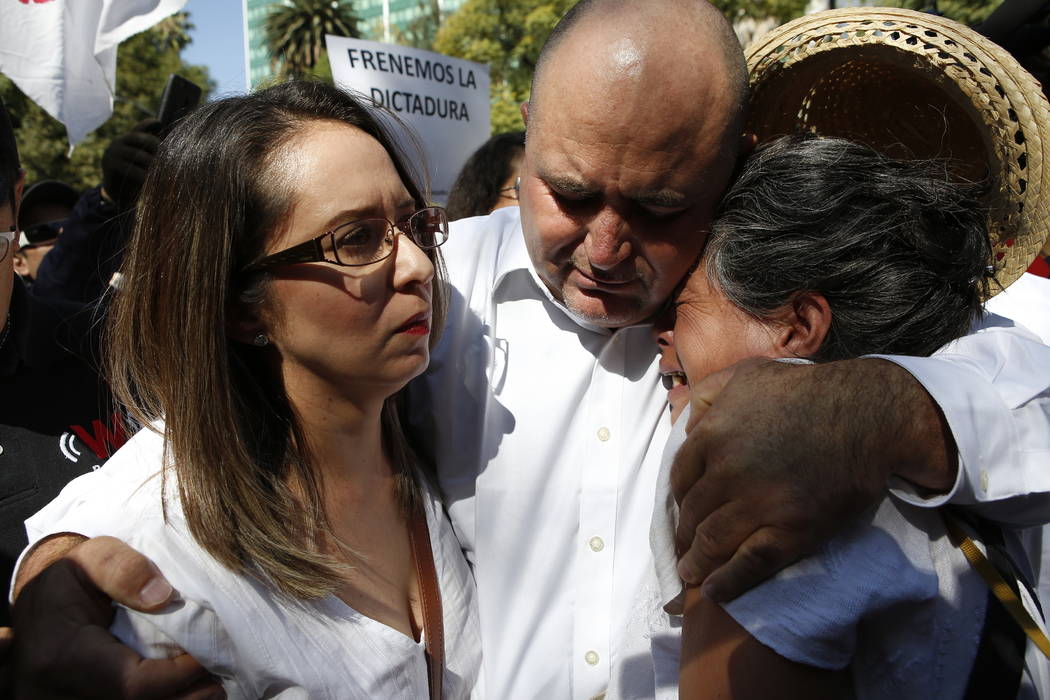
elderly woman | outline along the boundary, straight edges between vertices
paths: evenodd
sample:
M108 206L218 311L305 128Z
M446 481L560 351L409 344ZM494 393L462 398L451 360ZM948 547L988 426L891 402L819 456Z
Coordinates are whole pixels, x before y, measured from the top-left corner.
M385 130L368 108L330 85L291 82L244 97L221 99L191 113L164 142L147 178L123 271L126 282L113 299L107 354L116 393L134 417L148 425L105 467L72 483L50 508L57 529L120 537L153 558L181 595L179 603L153 616L120 609L113 627L117 636L148 657L183 648L219 678L230 698L291 697L301 698L470 697L481 665L473 582L460 548L399 421L397 398L405 384L424 370L445 308L438 247L448 235L445 211L428 205Z
M836 139L791 137L776 141L750 157L726 197L699 266L676 298L674 332L660 334L673 413L681 412L689 394L680 388L749 357L798 358L818 362L878 353L928 355L965 333L982 312L981 299L991 281L986 269L990 251L983 212L964 190L922 166L890 160L863 146ZM890 498L817 553L723 607L703 597L698 589L686 590L679 691L682 698L895 698L1034 697L1037 688L1047 691L1045 660L1031 647L1025 664L1025 635L989 598L988 588L949 538L941 514ZM666 463L652 529L662 604L680 605L681 584L675 573L669 467ZM668 447L667 463L684 438L683 424L699 418L686 407Z

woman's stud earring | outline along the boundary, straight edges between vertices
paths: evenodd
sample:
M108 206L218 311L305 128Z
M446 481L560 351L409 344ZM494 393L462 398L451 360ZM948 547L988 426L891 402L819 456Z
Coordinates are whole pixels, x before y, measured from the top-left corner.
M265 333L258 333L253 340L253 345L257 347L266 347L269 343L269 339Z

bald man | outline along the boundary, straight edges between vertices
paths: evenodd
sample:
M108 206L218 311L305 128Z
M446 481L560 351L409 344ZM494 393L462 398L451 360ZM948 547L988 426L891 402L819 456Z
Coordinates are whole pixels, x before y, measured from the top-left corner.
M668 428L656 354L645 324L663 305L701 251L709 222L741 148L746 75L740 49L722 17L706 3L683 0L638 3L584 0L562 20L543 51L525 115L528 127L519 207L460 222L443 250L454 287L447 329L426 376L410 387L415 426L430 449L451 520L476 573L484 652L483 695L501 698L589 698L605 689L632 616L647 614L635 606L650 557L648 531L659 459ZM1034 491L1020 520L1045 517L1050 485L1014 473L1038 462L1019 455L993 464L973 444L1001 444L1003 435L1047 434L1046 416L1014 413L1005 398L985 415L974 396L998 397L1001 366L994 349L978 357L939 361L903 359L922 383L890 361L866 360L805 367L749 366L731 378L682 452L679 483L696 483L683 502L683 532L697 533L682 572L716 597L729 597L806 553L846 518L879 498L893 474L930 493L1011 509L1013 498ZM48 623L44 612L60 595L98 638L109 608L70 599L99 600L87 577L116 599L142 609L162 608L172 591L144 560L115 543L95 540L78 545L69 554L88 576L49 575L23 594L42 629L70 628L68 617ZM81 652L71 663L116 688L134 687L150 698L150 680L134 655L113 645L104 653ZM1045 403L1050 351L1039 344L1009 383ZM77 541L71 537L48 541L23 567L26 579ZM59 654L53 637L26 627L29 662ZM52 684L70 676L52 662L32 680ZM171 684L178 663L188 676L192 666L181 656L170 667L150 666ZM978 494L977 469L1004 487ZM1021 340L1004 331L985 344L997 349ZM944 402L943 414L922 385Z

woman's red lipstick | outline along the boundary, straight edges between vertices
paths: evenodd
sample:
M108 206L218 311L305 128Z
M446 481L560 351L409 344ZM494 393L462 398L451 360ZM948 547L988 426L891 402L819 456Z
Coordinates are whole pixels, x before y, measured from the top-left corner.
M430 330L429 317L423 313L413 317L396 331L399 333L405 333L409 335L415 335L420 336L429 334Z

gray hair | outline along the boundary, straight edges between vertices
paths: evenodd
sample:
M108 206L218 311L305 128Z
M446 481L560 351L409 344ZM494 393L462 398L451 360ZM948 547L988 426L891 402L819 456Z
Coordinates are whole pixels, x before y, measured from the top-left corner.
M943 165L938 172L930 164L891 160L864 146L840 139L790 135L771 142L748 158L723 201L706 250L706 273L734 305L763 321L804 292L818 292L826 298L832 311L831 328L814 360L832 360L872 353L927 355L949 341L964 334L982 311L982 299L989 283L991 250L985 216L974 187L951 183Z

